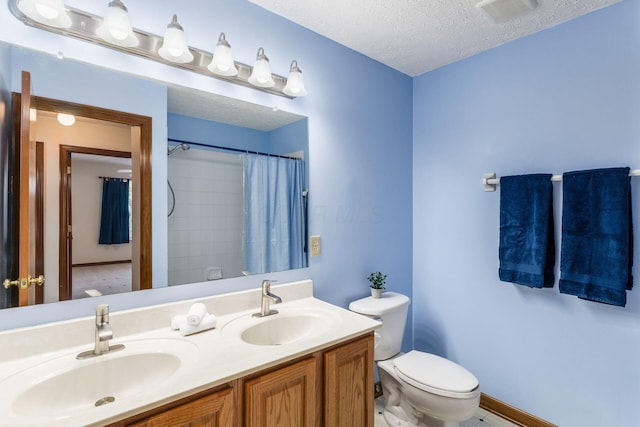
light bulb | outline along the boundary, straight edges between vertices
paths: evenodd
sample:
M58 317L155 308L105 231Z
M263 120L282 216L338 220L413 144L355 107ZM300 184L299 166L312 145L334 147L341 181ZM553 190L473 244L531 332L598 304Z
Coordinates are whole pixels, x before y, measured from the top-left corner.
M139 42L133 31L130 21L127 9L120 0L114 0L109 3L102 23L96 30L97 35L105 41L109 43L125 47L133 47L138 46Z
M62 0L19 0L17 4L18 9L28 17L39 23L50 26L60 28L67 28L71 26L71 19L66 11Z
M74 115L63 113L58 113L57 115L57 119L60 124L64 126L72 126L75 122L76 120Z
M298 66L297 61L293 60L291 64L289 77L288 77L286 86L283 90L284 93L290 96L299 97L306 96L307 92L305 88L303 79L302 72Z
M268 88L275 86L275 83L272 76L268 57L264 54L264 50L261 46L258 51L256 61L252 69L251 75L248 80L251 84L255 86Z
M43 16L47 19L51 19L52 20L56 18L60 15L59 11L54 7L44 1L36 1L36 9L39 14Z
M235 76L239 73L234 62L231 48L225 37L225 33L221 33L217 44L214 50L212 61L208 66L208 68L212 73L223 76Z
M186 36L182 27L177 20L177 16L174 14L171 22L167 26L162 46L158 51L158 54L165 60L176 63L187 63L193 61L193 55L189 50Z

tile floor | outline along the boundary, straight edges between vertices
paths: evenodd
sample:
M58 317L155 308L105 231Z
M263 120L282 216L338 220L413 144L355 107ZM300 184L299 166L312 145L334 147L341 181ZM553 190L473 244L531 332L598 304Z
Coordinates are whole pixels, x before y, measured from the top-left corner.
M503 419L480 408L479 408L475 417L461 423L459 427L517 427L517 425ZM382 398L377 398L376 402L374 422L374 427L389 427L385 421L382 412Z

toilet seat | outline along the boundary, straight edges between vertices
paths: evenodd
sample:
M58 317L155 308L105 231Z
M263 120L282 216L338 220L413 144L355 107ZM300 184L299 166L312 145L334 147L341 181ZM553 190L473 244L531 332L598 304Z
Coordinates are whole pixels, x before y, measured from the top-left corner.
M453 362L436 355L413 350L394 359L394 370L401 379L411 385L424 391L451 398L466 398L475 397L479 392L479 384L477 378L467 370Z

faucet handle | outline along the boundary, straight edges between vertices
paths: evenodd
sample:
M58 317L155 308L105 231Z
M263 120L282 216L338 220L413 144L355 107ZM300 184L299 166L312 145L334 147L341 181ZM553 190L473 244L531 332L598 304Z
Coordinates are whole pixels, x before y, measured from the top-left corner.
M277 280L264 279L262 282L262 286L263 290L266 289L268 290L270 287L271 283L277 282Z
M99 324L108 323L109 321L109 305L107 304L101 304L96 307L96 323Z

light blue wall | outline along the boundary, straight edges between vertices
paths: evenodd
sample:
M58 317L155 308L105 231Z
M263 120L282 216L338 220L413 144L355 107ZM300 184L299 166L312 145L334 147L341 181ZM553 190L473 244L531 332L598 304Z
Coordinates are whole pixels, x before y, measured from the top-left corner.
M573 170L624 165L640 169L640 1L628 0L617 5L460 62L414 78L413 230L414 344L419 349L436 352L462 364L479 378L483 392L564 427L635 426L640 418L640 288L629 292L626 309L584 301L558 292L558 288L537 290L498 281L499 193L484 193L481 183L482 173L495 171L499 176L538 172L560 173ZM640 183L633 178L635 244L640 243ZM561 185L554 183L556 231L560 230ZM636 279L640 276L640 251L636 251L634 272Z
M268 151L269 141L269 133L257 130L211 121L170 113L168 116L168 132L169 138L194 142L203 144L221 146L238 149L264 152ZM171 146L176 143L168 142Z
M310 259L310 268L267 275L282 282L307 278L314 279L316 296L344 307L352 300L369 294L366 277L371 271L381 270L388 274L388 288L411 296L412 242L412 184L411 167L412 133L412 82L411 78L243 0L198 1L181 4L166 0L128 4L130 13L135 16L134 26L156 34L162 34L172 14L177 12L193 46L211 51L220 31L224 31L238 61L252 62L260 45L264 47L275 73L286 75L291 60L296 59L303 71L309 94L306 98L292 100L263 93L61 36L26 27L5 10L0 16L0 39L50 53L63 52L66 58L95 63L108 68L229 96L309 117L308 124L311 192L309 197L310 233L322 236L322 255ZM92 314L89 304L97 304L97 299L87 303L76 301L47 305L43 307L0 310L0 328L15 327ZM99 301L111 304L112 311L215 293L216 289L209 283L101 297ZM154 124L153 181L166 182L166 128L157 131ZM159 185L152 198L162 206L154 210L154 241L166 238L166 226L156 228L155 221L166 221L166 185ZM262 276L222 280L214 285L234 290L259 287ZM104 6L103 0L88 0L77 6L93 13L102 14ZM156 100L141 98L135 100L151 107ZM156 145L156 135L165 135L163 146ZM405 344L408 348L410 334L406 333Z
M308 121L306 118L296 122L280 127L269 132L269 137L270 153L279 154L283 155L300 151L304 151L303 158L308 161Z
M261 152L275 154L285 154L300 151L308 152L308 133L307 118L270 131L261 131L243 127L171 113L167 114L168 138L209 145L226 147L235 149ZM169 145L176 144L170 141Z

